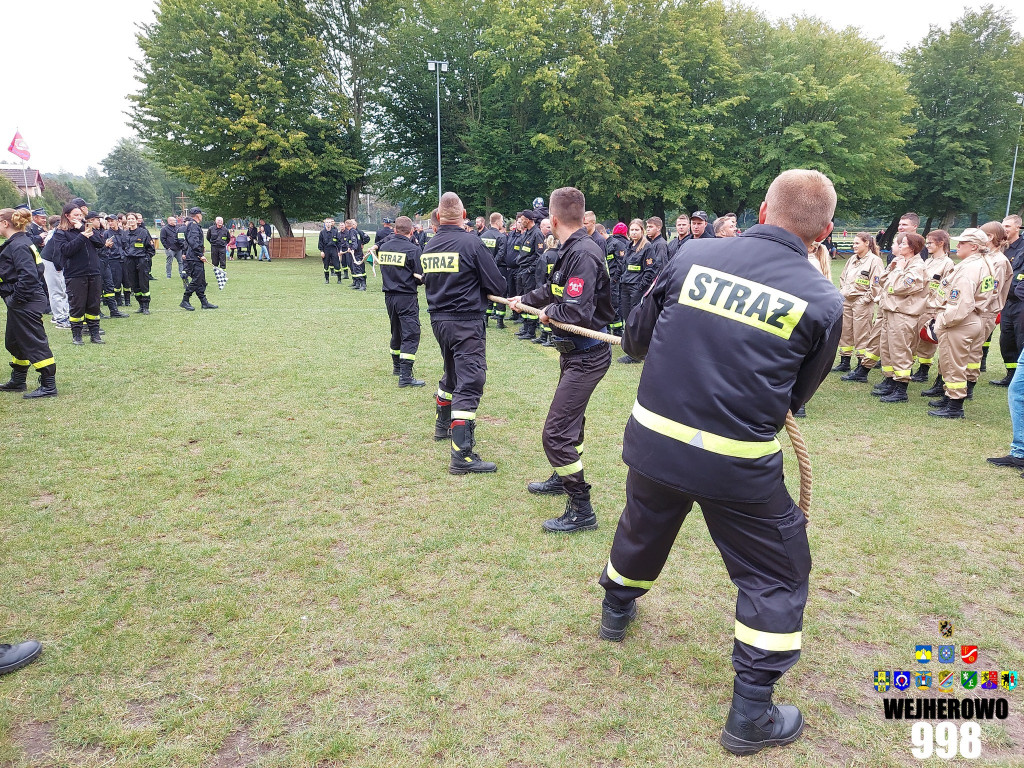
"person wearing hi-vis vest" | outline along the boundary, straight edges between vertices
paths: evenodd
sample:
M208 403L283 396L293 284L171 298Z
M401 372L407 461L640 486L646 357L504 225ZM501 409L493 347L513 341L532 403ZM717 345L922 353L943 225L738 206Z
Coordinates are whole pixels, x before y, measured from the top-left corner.
M737 591L732 659L735 674L732 703L720 740L731 753L746 754L797 740L804 727L798 708L773 704L774 683L799 660L811 562L804 514L791 499L784 482L782 448L777 436L791 412L807 402L830 371L841 333L843 308L841 293L807 259L808 244L824 240L831 231L837 193L828 178L816 171L797 169L784 172L769 187L756 224L737 238L693 240L677 252L627 319L622 344L626 354L645 361L636 400L624 434L623 459L628 468L625 505L600 582L606 592L599 633L607 641L621 641L637 612L636 600L654 587L686 515L697 503Z

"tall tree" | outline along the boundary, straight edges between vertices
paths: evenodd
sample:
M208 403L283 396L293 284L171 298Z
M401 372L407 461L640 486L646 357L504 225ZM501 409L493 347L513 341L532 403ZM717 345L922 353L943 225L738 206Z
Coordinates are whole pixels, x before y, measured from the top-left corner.
M143 154L136 141L126 138L120 140L111 152L101 161L106 175L99 178L97 184L98 199L97 207L112 211L138 211L148 218L160 216L167 203L162 202L155 164Z
M901 59L917 106L909 117L917 132L908 144L908 153L918 168L910 175L912 193L907 202L925 215L939 218L941 228L949 225L958 211L977 214L998 179L1007 182L1021 113L1016 95L1024 91L1024 48L1008 14L985 5L980 11L969 10L946 30L932 26L922 43L905 51Z
M265 214L285 236L292 234L288 218L315 218L346 206L350 182L362 176L364 169L352 154L346 127L349 119L347 101L330 72L316 17L302 0L160 0L155 22L144 27L138 38L144 56L136 67L143 89L133 97L139 106L134 118L137 129L164 168L194 184L198 200L228 215Z

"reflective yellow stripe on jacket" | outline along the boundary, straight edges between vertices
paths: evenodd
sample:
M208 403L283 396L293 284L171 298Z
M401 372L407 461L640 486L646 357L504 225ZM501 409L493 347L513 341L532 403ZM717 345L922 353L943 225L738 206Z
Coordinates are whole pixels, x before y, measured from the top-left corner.
M636 401L632 413L633 418L648 429L676 440L717 454L739 458L754 459L765 457L781 451L781 444L777 438L770 441L742 441L721 436L685 425L654 413L645 408Z

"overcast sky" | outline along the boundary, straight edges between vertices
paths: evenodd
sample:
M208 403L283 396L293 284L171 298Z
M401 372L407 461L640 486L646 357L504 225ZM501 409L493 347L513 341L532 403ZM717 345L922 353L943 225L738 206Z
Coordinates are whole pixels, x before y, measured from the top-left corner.
M22 62L33 83L27 93L7 100L0 109L0 162L20 162L5 150L19 128L32 154L30 165L49 173L64 169L81 175L90 164L98 167L118 139L131 134L127 112L132 107L125 96L137 89L132 61L141 55L135 42L135 25L152 20L155 7L153 0L106 0L90 12L83 14L81 0L40 0L30 6L40 24L4 35L0 47L5 63ZM806 0L742 0L776 19L800 13L813 13L837 28L856 26L894 53L926 35L929 24L945 26L962 14L964 7L979 8L983 3L958 0L872 0L817 2ZM96 95L85 101L63 95L84 81ZM1017 13L1016 28L1024 35L1024 13ZM1017 4L996 0L996 6L1010 7ZM58 94L52 102L47 92Z

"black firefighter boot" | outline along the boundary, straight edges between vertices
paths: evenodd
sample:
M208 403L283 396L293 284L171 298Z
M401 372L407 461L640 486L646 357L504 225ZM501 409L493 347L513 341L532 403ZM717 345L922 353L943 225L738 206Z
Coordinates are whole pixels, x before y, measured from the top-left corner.
M987 341L984 346L980 363L980 371L984 373L987 369L987 358L990 347Z
M139 299L141 306L140 313L144 315L150 315L150 297L146 296Z
M194 311L195 308L190 303L191 294L185 293L183 296L182 302L180 303L180 307L189 311Z
M87 322L91 344L104 344L105 342L101 337L99 320L87 320Z
M613 642L622 642L625 636L627 627L636 617L638 611L636 601L632 600L626 605L621 605L606 596L602 604L602 613L599 638Z
M977 381L967 381L967 394L965 399L969 400L973 400L973 395L974 391Z
M862 364L858 364L858 366L851 372L841 377L842 381L866 383L871 369L867 368Z
M12 370L10 380L0 386L0 391L19 392L24 392L27 388L27 380L28 366L16 365L13 361L10 365Z
M128 315L119 311L117 305L113 296L106 298L105 302L110 314L110 318L126 318Z
M910 382L921 383L927 382L929 378L930 364L921 363L917 371L913 373L910 378Z
M561 477L556 472L552 472L552 474L546 481L536 481L528 483L527 489L529 493L541 495L562 495L566 493Z
M55 377L56 366L54 362L40 369L39 368L40 382L39 387L31 392L26 393L23 397L27 399L50 397L54 397L58 394L56 386Z
M505 329L504 316L503 314L495 315L496 319L496 325L497 329Z
M929 415L934 417L952 419L965 419L963 407L963 399L954 400L947 398L943 398L946 400L945 405L934 410L929 410Z
M325 284L329 284L330 283L329 274L329 270L324 269L324 278Z
M542 330L539 337L531 341L536 344L545 344L549 339L551 335L551 331Z
M392 375L397 376L401 376L400 357L398 354L391 353L393 364L393 368Z
M1002 387L1008 387L1011 383L1014 377L1017 368L1008 368L1004 378L997 380L990 380L990 385Z
M131 306L131 295L130 291L123 291L123 304L126 308ZM139 298L140 305L142 300Z
M889 393L880 397L879 402L889 403L906 402L908 399L907 391L908 387L908 382L904 381L893 381L893 387Z
M202 309L216 309L219 307L209 302L205 294L206 293L198 293L197 295L200 300Z
M934 397L943 395L944 391L944 380L940 373L939 375L937 375L933 384L930 388L921 391L920 396L925 397Z
M449 440L451 433L451 400L443 400L435 396L436 410L435 429L433 439L437 441Z
M496 472L496 465L492 462L483 461L473 450L475 443L475 420L454 419L452 423L451 449L449 473L459 475L470 473L491 473Z
M83 327L81 322L76 323L72 323L72 343L75 345L84 345L83 336Z
M734 693L728 717L720 739L721 744L729 751L738 755L754 754L765 747L786 745L794 741L802 734L804 720L798 708L789 705L777 706L772 702L773 686L762 686L748 685L734 678Z
M590 485L583 483L584 489L568 496L564 513L559 517L545 521L542 525L543 531L558 533L572 533L580 531L592 530L598 528L598 522L590 500Z
M832 372L848 372L852 369L850 363L851 359L851 355L840 355L840 363L831 369Z
M413 370L414 360L405 359L400 362L400 375L398 385L400 388L409 387L421 387L425 385L425 381L417 379L413 377Z
M114 298L115 302L118 307L124 306L124 304L121 291L114 291Z
M884 396L890 394L894 387L894 381L892 377L884 377L880 383L874 386L870 393L872 396Z

